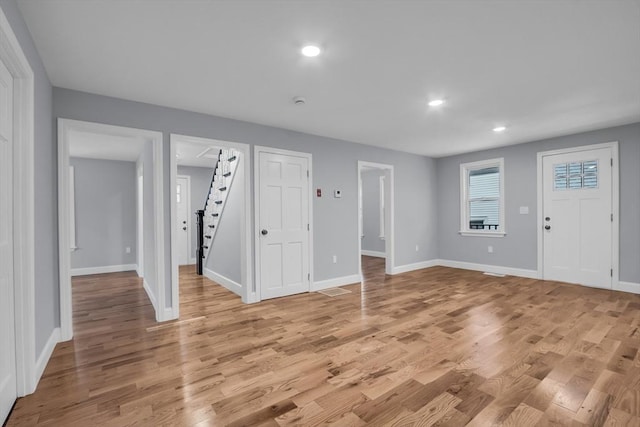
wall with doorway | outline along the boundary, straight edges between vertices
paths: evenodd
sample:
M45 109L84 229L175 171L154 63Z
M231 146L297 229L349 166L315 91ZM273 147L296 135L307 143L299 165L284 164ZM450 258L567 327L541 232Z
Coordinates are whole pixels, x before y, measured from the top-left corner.
M55 329L60 326L58 264L57 185L57 170L56 166L57 150L54 134L54 121L52 117L52 87L34 43L15 0L0 0L0 5L34 73L34 188L35 194L34 207L36 244L34 258L35 270L34 291L35 313L35 358L37 361Z
M640 252L640 170L640 123L532 142L513 146L437 159L438 194L437 203L439 212L438 235L439 254L442 259L533 270L537 270L537 152L615 141L619 141L620 182L620 280L640 284L640 264L637 259ZM502 238L478 237L464 237L459 235L460 187L460 171L458 166L462 163L490 159L504 156L506 236ZM529 206L529 215L520 215L518 209L522 206ZM488 253L487 245L493 245L494 253Z
M164 132L165 184L165 233L170 236L169 135L173 133L305 152L313 154L313 187L323 189L323 197L313 199L314 243L314 280L319 281L359 275L358 196L357 160L389 164L395 166L395 266L412 264L437 258L436 199L436 175L435 160L427 157L246 122L59 88L54 88L54 116L59 117L160 131ZM166 277L171 278L170 239L166 239L165 258ZM342 189L342 198L333 198L334 189ZM171 285L167 282L167 301L171 301ZM335 254L337 262L332 262ZM251 172L253 178L253 162Z
M363 252L372 252L384 256L385 250L385 239L380 237L381 222L385 219L381 217L380 208L380 177L385 176L385 170L365 170L361 172L362 188L362 202L363 212L362 243L361 248Z
M189 249L189 260L196 260L197 240L197 228L195 211L203 209L206 201L211 183L213 172L213 168L185 166L177 166L177 175L189 176L191 189L190 198L190 209L189 213L191 222L191 246Z
M88 269L99 267L114 267L113 271L119 271L129 270L131 265L136 265L136 162L75 158L70 158L70 165L74 167L75 183L76 244L78 249L71 253L71 262L72 274L92 274Z

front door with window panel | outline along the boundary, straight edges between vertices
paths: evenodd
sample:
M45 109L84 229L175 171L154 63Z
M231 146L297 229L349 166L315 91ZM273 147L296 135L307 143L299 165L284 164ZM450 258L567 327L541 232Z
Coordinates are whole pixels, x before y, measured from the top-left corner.
M259 152L259 200L260 276L261 298L265 299L284 296L309 291L310 283L309 273L310 269L309 206L309 158L289 155Z
M15 348L14 311L13 249L13 141L12 137L13 119L12 113L13 107L13 79L6 67L0 61L0 423L4 422L10 411L17 396Z
M611 164L612 152L610 148L598 149L543 156L543 276L545 280L555 280L610 289L612 285L612 168Z
M176 182L176 189L177 221L177 229L178 261L179 265L185 265L189 264L190 257L189 254L189 234L191 231L189 228L189 208L188 204L189 180L185 177L177 177Z

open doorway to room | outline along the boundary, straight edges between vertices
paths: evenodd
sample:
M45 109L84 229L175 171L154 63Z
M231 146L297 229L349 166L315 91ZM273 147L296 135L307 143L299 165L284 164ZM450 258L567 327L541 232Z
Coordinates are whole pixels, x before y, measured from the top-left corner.
M360 272L364 281L382 276L386 274L392 274L393 262L394 233L393 226L393 202L394 198L393 177L393 166L384 164L358 161L358 187L359 219L358 236L360 260Z
M115 323L118 316L154 319L160 321L170 318L164 306L165 281L161 262L163 250L161 189L161 134L147 131L64 119L59 119L59 198L60 286L61 333L64 341L72 338L75 324L80 333L94 333L84 324ZM136 309L117 310L117 306Z
M204 286L207 282L197 280L197 261L201 257L203 276L240 296L245 303L255 301L251 277L251 245L248 239L251 234L249 214L250 210L249 165L249 145L230 142L172 134L170 146L171 230L172 276L172 296L174 314L179 310L180 293L184 291L191 292L180 287L181 283L186 281L195 286ZM203 211L202 234L199 234L197 211Z

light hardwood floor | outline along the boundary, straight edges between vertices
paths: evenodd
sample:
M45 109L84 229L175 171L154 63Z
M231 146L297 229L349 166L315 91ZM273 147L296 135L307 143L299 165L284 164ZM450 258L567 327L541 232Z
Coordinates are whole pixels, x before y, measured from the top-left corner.
M155 324L151 306L134 272L81 277L73 279L75 339L58 345L35 393L18 401L7 425L93 426L158 425L440 425L457 426L640 425L640 296L557 283L511 277L499 278L468 271L437 267L390 277L383 274L383 260L364 257L365 284L345 286L353 293L332 297L311 293L246 305L227 290L193 274L193 267L181 268L181 321Z

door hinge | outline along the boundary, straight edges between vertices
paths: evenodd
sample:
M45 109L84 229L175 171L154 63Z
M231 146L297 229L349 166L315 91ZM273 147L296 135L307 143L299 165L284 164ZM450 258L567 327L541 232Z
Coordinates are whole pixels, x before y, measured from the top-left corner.
M310 175L309 170L308 169L306 172L308 179Z
M310 281L310 273L308 273L308 281Z
M613 166L613 158L611 158L610 161L611 166Z
M610 269L610 276L613 277L613 269Z
M611 217L611 222L613 222L614 218L613 217L613 213L611 213L610 219Z
M307 226L307 230L310 231L310 225L308 222Z

